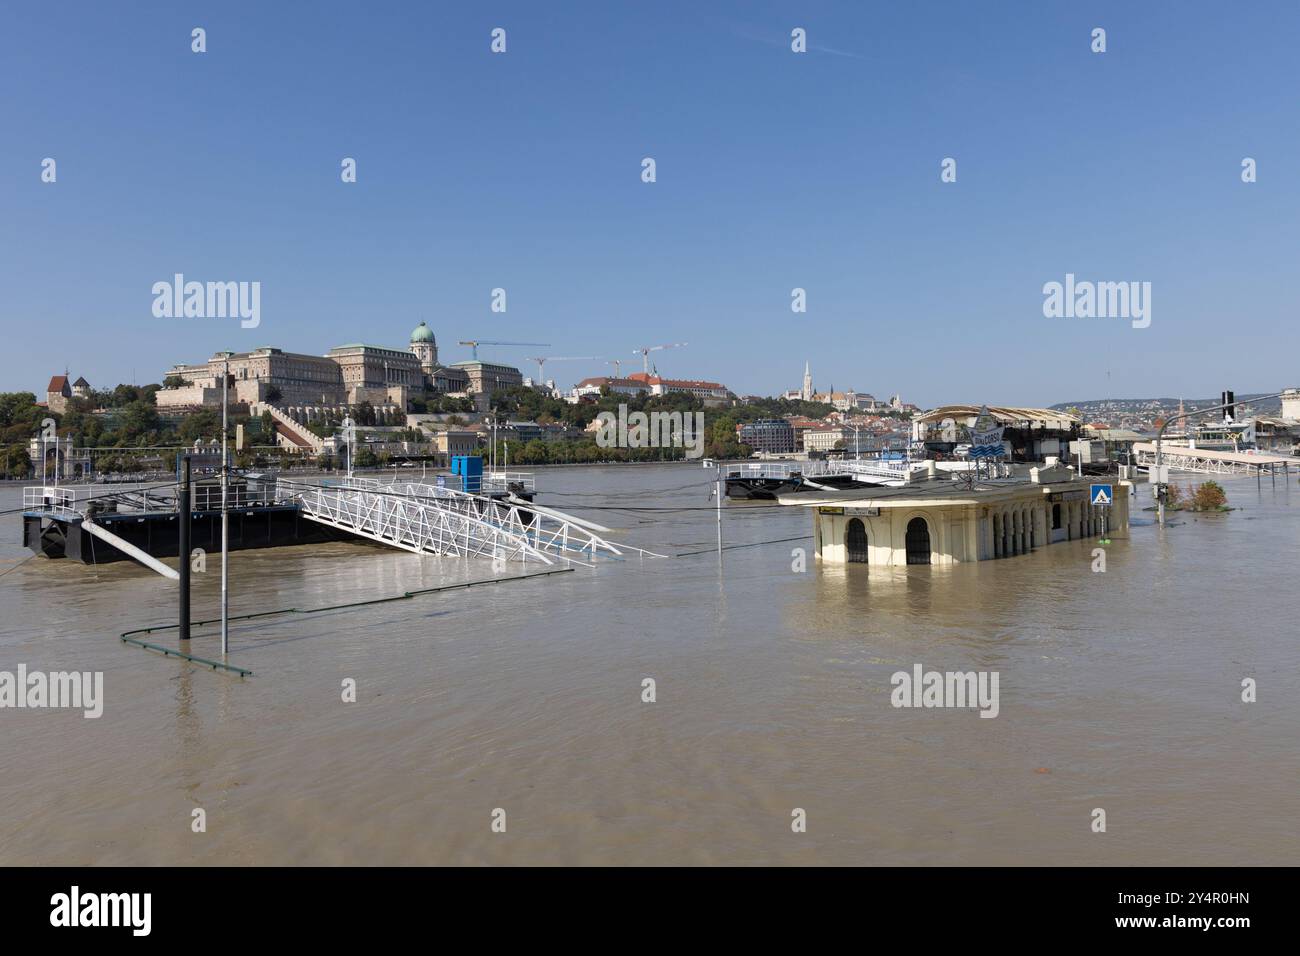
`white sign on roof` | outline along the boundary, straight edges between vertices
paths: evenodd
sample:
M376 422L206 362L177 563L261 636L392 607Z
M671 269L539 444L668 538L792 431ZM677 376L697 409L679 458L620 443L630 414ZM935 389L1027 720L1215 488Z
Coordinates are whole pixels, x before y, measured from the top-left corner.
M971 444L970 457L976 458L1001 456L1005 451L1002 444L1003 434L1003 426L997 423L986 405L981 408L974 424L970 428Z

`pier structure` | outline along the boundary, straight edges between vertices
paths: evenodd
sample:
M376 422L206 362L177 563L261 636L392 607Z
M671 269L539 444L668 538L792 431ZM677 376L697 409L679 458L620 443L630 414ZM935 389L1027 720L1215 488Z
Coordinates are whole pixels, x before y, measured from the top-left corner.
M470 493L443 486L404 481L352 478L298 491L295 496L304 517L336 529L416 553L465 557L484 556L497 560L539 561L550 566L557 560L585 560L604 554L621 556L622 550L596 533L609 530L597 524L549 509L510 494L503 498Z
M1159 451L1162 461L1157 463L1157 448L1156 443L1133 443L1134 466L1149 469L1160 463L1169 469L1219 475L1250 475L1288 473L1291 466L1300 466L1300 458L1292 456L1247 452L1235 452L1196 448L1164 441Z
M311 482L250 476L236 479L228 490L228 544L231 551L362 538L415 553L554 564L558 562L590 563L599 556L621 557L629 550L643 555L658 556L606 540L604 526L531 502L532 476L524 473L487 473L479 494L425 482L354 477L337 481ZM97 486L34 486L23 489L24 544L37 554L95 564L131 559L171 579L178 573L158 559L178 556L181 512L175 485L108 492ZM213 555L221 551L220 488L210 479L194 483L190 503L191 529L189 546Z
M101 485L24 487L23 492L24 544L32 551L50 558L68 558L92 565L131 559L171 579L178 573L158 559L178 556L180 544L179 508L176 484L130 488L109 492ZM276 481L239 478L229 487L229 547L231 551L337 540L345 536L303 518L291 492L277 486ZM194 482L191 497L191 531L189 547L211 554L220 553L220 490L214 478Z

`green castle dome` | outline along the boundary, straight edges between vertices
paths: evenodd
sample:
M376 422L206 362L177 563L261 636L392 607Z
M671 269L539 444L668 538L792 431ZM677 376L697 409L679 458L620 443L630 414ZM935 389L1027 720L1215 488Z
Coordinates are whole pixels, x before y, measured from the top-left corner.
M411 344L424 343L436 344L434 334L424 321L421 321L411 334L410 340Z

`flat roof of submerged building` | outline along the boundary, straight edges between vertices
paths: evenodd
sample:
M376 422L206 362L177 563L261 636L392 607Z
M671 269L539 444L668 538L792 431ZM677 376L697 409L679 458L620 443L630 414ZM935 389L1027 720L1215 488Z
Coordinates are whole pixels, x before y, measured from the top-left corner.
M1027 478L997 478L980 480L969 486L958 480L943 478L914 482L899 486L878 486L861 489L854 488L837 491L813 491L778 494L779 504L808 507L903 508L913 508L919 505L949 506L979 504L1021 497L1034 490L1042 494L1066 491L1086 491L1091 484L1132 485L1130 481L1108 477L1100 482L1095 476L1072 477L1036 482Z

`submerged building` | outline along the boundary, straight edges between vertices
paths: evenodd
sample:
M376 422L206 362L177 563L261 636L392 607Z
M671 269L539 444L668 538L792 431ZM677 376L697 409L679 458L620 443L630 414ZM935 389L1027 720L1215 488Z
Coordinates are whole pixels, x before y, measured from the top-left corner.
M1105 535L1127 538L1131 482L1080 478L1063 465L1045 465L1006 477L968 481L941 476L933 469L912 475L906 485L817 494L805 492L780 497L783 504L806 506L812 515L817 559L830 564L860 563L874 566L943 565L1021 555L1055 543ZM1109 500L1109 504L1093 504L1094 498ZM1097 496L1097 487L1110 490Z

